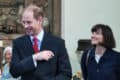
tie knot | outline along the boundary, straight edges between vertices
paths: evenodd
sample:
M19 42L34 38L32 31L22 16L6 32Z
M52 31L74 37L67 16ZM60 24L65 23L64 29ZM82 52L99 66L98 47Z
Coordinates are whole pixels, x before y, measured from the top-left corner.
M37 37L35 37L34 36L33 41L38 41Z

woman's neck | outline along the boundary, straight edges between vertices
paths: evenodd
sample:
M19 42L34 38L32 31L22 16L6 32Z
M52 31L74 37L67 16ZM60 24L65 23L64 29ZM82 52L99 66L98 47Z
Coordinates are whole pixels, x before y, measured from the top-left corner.
M102 55L105 53L106 49L105 47L98 45L97 45L95 50L95 54Z

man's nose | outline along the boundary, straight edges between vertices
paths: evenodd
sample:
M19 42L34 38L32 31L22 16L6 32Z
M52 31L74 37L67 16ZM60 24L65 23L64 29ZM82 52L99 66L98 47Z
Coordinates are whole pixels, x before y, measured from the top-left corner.
M23 26L25 27L23 28L28 28L28 24L25 23Z

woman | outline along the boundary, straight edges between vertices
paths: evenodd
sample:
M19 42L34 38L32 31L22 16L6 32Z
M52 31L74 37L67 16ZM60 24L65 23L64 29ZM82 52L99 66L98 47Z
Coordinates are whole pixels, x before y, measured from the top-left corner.
M84 80L120 80L120 53L117 52L112 49L115 48L115 41L111 28L107 25L102 24L98 24L94 26L93 27L91 30L92 34L91 39L91 43L93 46L94 47L84 52L81 60L81 67L83 75Z
M14 79L11 75L9 71L11 59L12 57L12 48L9 46L5 48L3 52L3 58L4 56L3 60L5 64L4 64L2 72L2 79L0 80L20 80L18 79Z

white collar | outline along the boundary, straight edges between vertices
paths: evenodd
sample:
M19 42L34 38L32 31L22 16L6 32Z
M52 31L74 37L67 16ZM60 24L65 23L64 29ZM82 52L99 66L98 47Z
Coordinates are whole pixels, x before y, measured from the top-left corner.
M39 41L42 42L44 35L44 30L42 29L40 33L36 36ZM33 36L30 36L31 40L33 40Z

